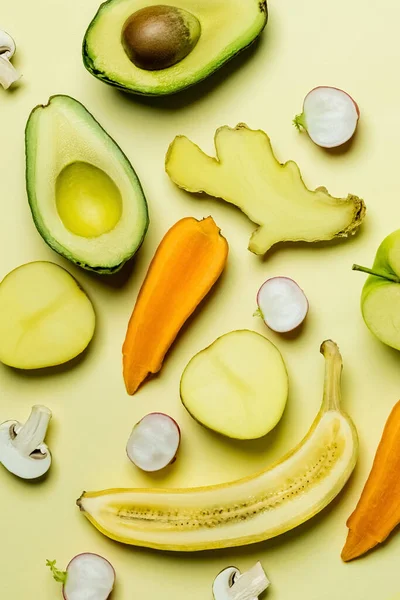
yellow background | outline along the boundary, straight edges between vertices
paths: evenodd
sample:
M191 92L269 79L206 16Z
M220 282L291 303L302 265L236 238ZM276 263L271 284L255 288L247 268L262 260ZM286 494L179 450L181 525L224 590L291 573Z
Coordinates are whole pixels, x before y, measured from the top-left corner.
M80 48L85 29L97 9L97 0L16 0L3 4L1 26L14 36L19 47L15 63L25 75L18 89L0 93L0 223L1 277L25 261L49 260L66 266L80 281L94 302L98 317L97 333L89 351L72 366L38 373L22 373L0 366L0 420L26 418L33 403L45 403L55 413L48 439L55 461L46 482L29 485L0 469L0 598L53 600L62 594L45 567L45 559L57 558L60 568L80 551L98 552L112 561L118 577L114 600L136 598L210 600L213 577L231 563L244 570L260 559L273 583L267 595L271 600L386 600L400 591L398 577L399 535L368 557L349 565L341 564L340 551L346 536L345 520L354 507L369 469L385 421L400 392L400 355L374 339L362 322L358 301L365 276L351 271L353 261L370 265L381 239L400 225L400 106L398 25L400 10L396 0L367 3L363 0L287 0L270 2L270 21L260 43L203 84L177 96L151 100L127 96L97 81L83 69ZM344 405L358 427L361 447L359 465L348 487L335 503L312 521L285 536L253 547L193 555L160 553L121 546L101 536L80 514L74 503L82 491L117 486L181 486L211 484L243 476L278 458L302 438L318 410L322 390L323 364L318 345L329 336L339 343L345 363L343 383ZM24 125L32 108L57 93L68 94L83 102L126 152L142 181L149 202L151 223L143 248L132 265L120 277L100 279L72 266L48 249L34 228L27 204L24 181ZM233 126L240 122L268 131L279 160L296 159L310 188L324 185L335 195L357 194L365 199L369 211L365 225L357 238L324 247L289 245L272 250L264 261L245 250L253 225L239 211L213 199L200 200L177 189L166 177L163 166L166 149L176 134L183 132L211 153L214 130L223 123ZM211 214L231 244L229 263L225 275L174 346L159 377L144 386L134 398L126 396L121 373L121 346L129 316L152 254L166 230L180 217L192 215L198 218ZM291 389L287 410L278 428L263 440L250 443L231 442L199 427L182 408L178 392L179 377L190 357L226 331L250 327L268 336L281 349L289 369ZM321 84L338 86L348 91L359 103L362 116L355 141L342 151L325 151L313 145L306 135L298 135L291 122L309 89ZM133 424L154 409L172 414L183 428L183 442L177 463L157 476L142 475L126 458L124 448ZM268 331L253 315L256 290L266 278L276 275L292 276L306 291L312 307L305 327L298 336L281 337Z

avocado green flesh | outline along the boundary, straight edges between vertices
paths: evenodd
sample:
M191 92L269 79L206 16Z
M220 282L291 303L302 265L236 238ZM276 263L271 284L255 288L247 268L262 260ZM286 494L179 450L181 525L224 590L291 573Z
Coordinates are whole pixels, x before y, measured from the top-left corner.
M107 83L138 94L149 95L165 95L174 93L186 88L204 79L253 42L263 30L267 22L267 9L265 0L227 0L220 2L213 0L173 0L169 2L160 2L160 0L109 0L101 5L86 33L83 44L83 58L85 66L93 75ZM161 4L165 4L186 10L199 20L201 27L201 33L199 41L190 53L182 60L169 68L153 71L141 69L133 64L128 57L122 44L121 37L124 25L129 17L138 10Z
M61 255L82 267L99 273L110 274L119 270L135 253L141 245L148 227L147 204L139 181L129 161L120 149L85 108L78 101L66 96L53 96L46 106L38 106L31 112L26 129L26 174L28 199L36 227L47 244Z

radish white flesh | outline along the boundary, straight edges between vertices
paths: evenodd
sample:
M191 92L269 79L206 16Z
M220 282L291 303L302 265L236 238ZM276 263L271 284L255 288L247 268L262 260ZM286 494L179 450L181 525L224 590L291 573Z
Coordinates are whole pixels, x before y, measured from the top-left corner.
M309 307L308 301L304 293L297 283L291 279L284 277L277 277L267 280L261 287L257 296L257 303L262 317L267 326L274 331L281 333L286 333L295 329L303 322L307 315Z
M342 90L332 87L321 87L316 88L309 92L304 101L303 109L303 113L294 119L294 123L298 128L303 127L308 133L313 142L322 147L331 148L339 146L351 139L355 132L360 114L358 106L351 96Z
M114 586L115 580L115 572L111 564L104 558L96 554L85 553L76 556L72 559L67 568L67 574L66 581L63 587L63 593L65 600L107 600Z
M145 471L152 472L160 470L166 467L174 460L180 445L180 430L178 424L170 417L162 413L150 413L137 423L134 428L128 441L126 450L129 458L136 466Z

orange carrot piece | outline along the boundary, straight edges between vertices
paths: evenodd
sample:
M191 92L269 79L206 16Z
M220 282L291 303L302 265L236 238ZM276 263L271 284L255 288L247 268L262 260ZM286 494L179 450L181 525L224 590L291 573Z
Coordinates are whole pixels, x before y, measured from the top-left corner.
M167 233L160 244L152 261L136 302L128 327L123 349L123 373L127 392L132 396L148 375L156 373L161 369L164 357L184 324L221 275L226 263L229 249L228 243L211 217L199 221L189 216L177 222Z
M385 540L393 530L400 522L400 402L398 402L393 409L386 423L380 443L378 447L372 469L355 510L348 520L347 525L349 529L347 540L342 552L342 558L345 562L350 561L361 556Z

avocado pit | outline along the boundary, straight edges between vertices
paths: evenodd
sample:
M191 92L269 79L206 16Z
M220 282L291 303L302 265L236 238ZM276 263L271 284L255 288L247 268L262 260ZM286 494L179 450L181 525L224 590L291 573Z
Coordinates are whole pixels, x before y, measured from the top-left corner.
M163 5L157 5L141 9L130 16L123 26L121 42L127 55L133 64L139 68L146 70L160 70L170 67L184 59L195 47L200 37L201 27L199 20L186 10L175 7Z
M89 163L80 161L68 164L59 174L56 181L56 204L58 213L65 227L72 233L78 236L89 238L97 237L106 233L115 228L122 216L122 199L120 191L112 179L104 171Z

